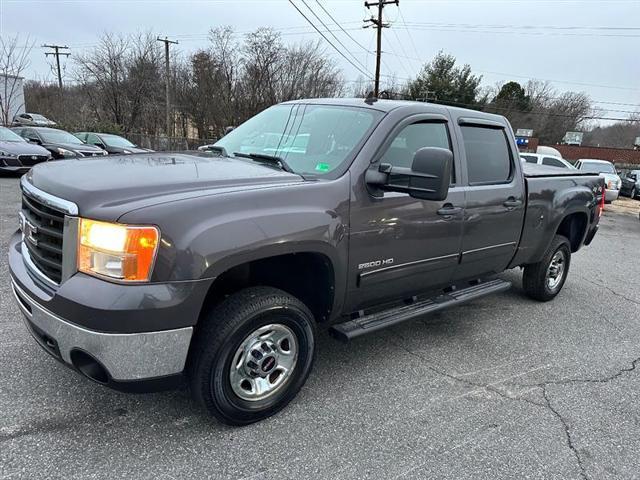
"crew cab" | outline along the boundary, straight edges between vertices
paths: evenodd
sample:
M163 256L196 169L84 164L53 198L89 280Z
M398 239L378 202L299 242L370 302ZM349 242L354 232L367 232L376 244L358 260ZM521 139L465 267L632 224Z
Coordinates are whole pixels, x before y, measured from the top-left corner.
M240 425L262 420L284 407L303 386L312 368L317 348L317 329L328 328L337 339L348 341L393 325L510 288L510 283L495 275L522 266L524 291L535 300L549 301L558 295L567 279L572 255L595 237L604 199L604 181L596 174L525 164L519 160L515 139L508 121L502 116L432 104L373 99L302 99L273 106L253 117L218 141L210 153L156 153L39 164L22 178L21 227L9 241L10 281L26 324L36 341L55 358L98 383L124 390L163 389L185 378L195 399L224 423Z

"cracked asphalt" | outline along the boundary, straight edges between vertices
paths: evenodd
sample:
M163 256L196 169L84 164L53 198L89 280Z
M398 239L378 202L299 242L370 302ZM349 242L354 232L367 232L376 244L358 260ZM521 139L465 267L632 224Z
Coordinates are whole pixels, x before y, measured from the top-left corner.
M345 479L358 478L391 479L445 478L458 479L546 478L571 479L640 478L640 274L638 259L640 244L639 202L633 204L630 212L608 207L593 244L573 257L570 276L561 294L552 303L535 303L522 295L520 271L505 272L502 277L513 282L512 290L342 345L323 334L320 339L318 360L309 381L293 403L274 418L241 429L217 424L191 402L187 390L142 395L120 394L89 382L40 351L25 329L10 291L5 254L0 262L0 359L0 479L37 478L115 478L166 479L196 477L231 479ZM0 178L0 248L6 252L8 237L15 229L19 205L18 178Z

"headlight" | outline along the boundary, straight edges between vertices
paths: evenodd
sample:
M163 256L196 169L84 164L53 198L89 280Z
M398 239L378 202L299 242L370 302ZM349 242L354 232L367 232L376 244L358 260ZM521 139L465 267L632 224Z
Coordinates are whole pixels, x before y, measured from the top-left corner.
M17 155L9 152L3 151L0 150L0 156L3 157L10 158L17 157Z
M160 232L155 226L137 226L103 222L80 218L78 252L78 270L91 275L104 276L120 280L136 282L149 281L155 259Z
M57 147L56 150L59 155L66 157L74 157L78 155L75 152L62 148Z
M132 152L128 150L124 149L123 149L122 153L125 154L131 154Z

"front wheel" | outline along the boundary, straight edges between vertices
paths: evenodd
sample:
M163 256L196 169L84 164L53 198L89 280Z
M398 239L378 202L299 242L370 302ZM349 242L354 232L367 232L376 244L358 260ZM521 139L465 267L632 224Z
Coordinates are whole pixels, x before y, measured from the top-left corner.
M316 328L312 314L302 302L283 291L269 287L251 287L232 295L208 313L197 331L189 362L188 370L192 395L217 418L224 423L232 425L243 425L255 422L271 416L286 406L295 396L306 381L314 361Z
M635 185L631 190L630 194L630 198L633 199L635 199L637 195L637 191Z
M525 266L523 277L523 287L527 295L532 298L541 301L548 301L553 299L561 290L566 280L568 274L571 258L571 249L569 241L566 237L559 235L555 235L549 247L540 262Z

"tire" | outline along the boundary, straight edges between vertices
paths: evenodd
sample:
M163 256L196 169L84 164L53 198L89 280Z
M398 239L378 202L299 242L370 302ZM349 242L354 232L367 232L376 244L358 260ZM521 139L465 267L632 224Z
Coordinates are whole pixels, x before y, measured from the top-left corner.
M635 199L637 195L636 189L635 185L631 190L630 194L630 198L633 199Z
M192 396L221 422L231 425L245 425L262 420L280 411L294 398L307 379L315 359L316 324L313 315L305 305L296 298L283 291L269 287L252 287L237 292L209 311L201 321L194 338L187 369Z
M523 277L523 287L526 294L533 299L544 302L552 300L561 290L566 280L569 270L571 258L571 249L569 241L566 237L559 235L555 235L551 243L540 262L525 266ZM562 260L562 268L559 274L559 266L558 259ZM551 269L551 264L555 261L555 270ZM553 276L554 270L556 277Z

